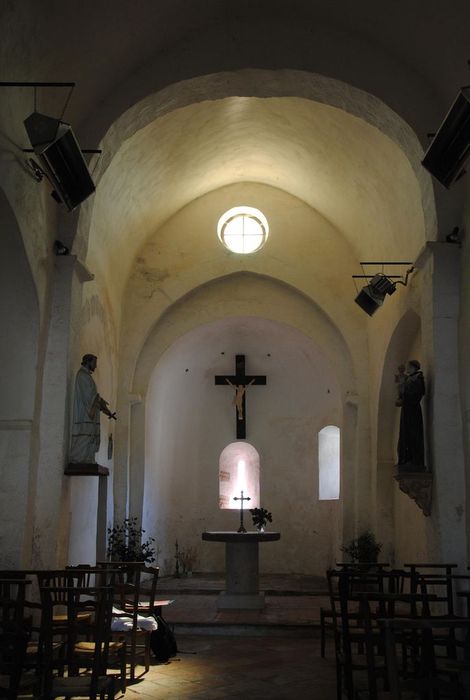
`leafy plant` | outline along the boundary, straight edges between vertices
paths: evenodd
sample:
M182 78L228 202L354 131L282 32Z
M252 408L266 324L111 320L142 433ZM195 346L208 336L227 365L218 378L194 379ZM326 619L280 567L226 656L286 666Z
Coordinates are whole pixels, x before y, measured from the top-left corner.
M249 510L252 516L253 525L258 528L265 527L268 521L272 523L272 514L267 509L259 507L261 508L254 508Z
M382 543L378 543L374 534L369 530L367 530L354 539L349 543L341 547L341 550L348 555L353 563L372 563L377 562L378 556L382 548Z
M109 559L117 561L141 561L149 564L155 561L155 551L154 546L155 538L149 537L146 541L142 541L142 537L145 532L138 524L138 519L136 517L124 519L123 523L108 529L108 540L107 555Z

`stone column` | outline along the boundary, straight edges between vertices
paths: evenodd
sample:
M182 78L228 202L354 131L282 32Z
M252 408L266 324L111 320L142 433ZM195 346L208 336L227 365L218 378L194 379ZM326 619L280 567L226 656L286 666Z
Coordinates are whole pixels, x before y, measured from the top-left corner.
M341 444L341 471L340 494L342 505L342 543L345 544L355 536L356 524L356 495L357 483L356 472L358 468L357 431L358 433L358 408L357 404L347 400L344 407L342 439Z
M130 415L129 442L129 516L138 518L139 522L142 522L144 486L145 474L145 404L139 395L131 396Z
M416 263L423 276L422 317L422 345L426 356L424 364L426 368L428 418L427 423L428 446L427 465L433 473L434 482L432 511L431 516L437 538L437 549L435 556L441 560L464 565L466 549L465 512L465 477L459 379L459 326L460 250L457 246L442 242L429 242Z
M37 469L35 482L30 485L29 510L33 513L32 552L32 567L54 567L64 563L67 554L69 515L69 482L64 473L68 449L70 405L69 391L72 370L70 357L72 324L72 317L79 317L82 283L93 278L74 255L56 256L52 281L49 318L44 359L42 370L42 382L37 424Z

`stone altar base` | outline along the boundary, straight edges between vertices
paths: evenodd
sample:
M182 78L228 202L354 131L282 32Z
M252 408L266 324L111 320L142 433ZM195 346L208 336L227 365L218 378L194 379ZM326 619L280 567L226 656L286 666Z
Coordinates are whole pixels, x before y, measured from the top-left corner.
M237 593L233 594L223 590L219 595L217 599L217 610L263 610L265 606L265 596L264 592L260 592L251 594Z
M264 593L259 591L259 543L280 540L280 533L270 533L248 532L243 533L225 532L206 532L202 534L202 539L208 541L225 542L226 558L226 590L219 594L217 604L218 610L262 610L265 604Z

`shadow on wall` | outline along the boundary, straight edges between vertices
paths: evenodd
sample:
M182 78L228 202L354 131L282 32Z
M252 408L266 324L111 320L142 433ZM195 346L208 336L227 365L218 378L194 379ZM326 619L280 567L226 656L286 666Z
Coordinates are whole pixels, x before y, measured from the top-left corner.
M13 212L4 194L0 191L0 277L2 284L2 292L0 296L0 326L2 330L2 342L0 346L0 365L2 369L0 376L0 445L2 482L0 486L0 548L2 564L6 566L19 566L22 562L26 524L32 425L35 404L39 319L39 310L37 294L18 225Z

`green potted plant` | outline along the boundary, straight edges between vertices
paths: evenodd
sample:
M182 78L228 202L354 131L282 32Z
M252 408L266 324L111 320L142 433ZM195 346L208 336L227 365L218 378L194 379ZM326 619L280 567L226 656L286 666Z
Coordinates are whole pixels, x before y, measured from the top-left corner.
M121 523L107 529L108 537L107 556L109 560L125 562L143 562L151 565L155 560L155 551L154 546L155 538L151 537L142 542L142 537L145 532L138 524L138 520L135 518L127 518Z
M263 533L268 521L272 523L272 514L265 508L260 507L258 508L249 509L252 516L253 524L259 531Z
M379 554L382 548L382 543L377 542L376 538L373 532L367 529L356 538L351 540L349 543L341 547L341 550L350 557L351 563L359 565L363 568L368 565L377 563Z

